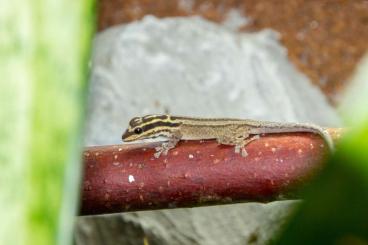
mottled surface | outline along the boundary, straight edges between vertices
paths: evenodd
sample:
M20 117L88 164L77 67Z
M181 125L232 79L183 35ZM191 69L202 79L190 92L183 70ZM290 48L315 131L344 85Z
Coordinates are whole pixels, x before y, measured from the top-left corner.
M214 141L182 141L166 155L158 158L153 157L157 143L120 145L92 147L87 148L84 153L84 161L85 165L81 209L83 215L111 213L181 207L194 207L209 204L220 204L250 201L268 202L297 196L294 192L317 171L321 169L324 157L327 149L320 137L309 133L281 134L270 134L254 141L246 147L247 153L246 158L234 152L234 147L230 146L219 145Z
M278 1L258 0L171 0L100 0L99 17L98 25L101 30L116 24L125 23L140 19L145 15L150 14L160 17L198 15L213 21L220 22L232 14L232 10L236 9L247 17L247 24L242 30L251 31L271 28L281 33L283 44L287 47L289 56L293 63L302 71L318 86L323 90L332 102L337 103L341 93L357 63L367 49L368 29L368 2L364 0L345 1L341 0L314 1L306 0L284 0Z

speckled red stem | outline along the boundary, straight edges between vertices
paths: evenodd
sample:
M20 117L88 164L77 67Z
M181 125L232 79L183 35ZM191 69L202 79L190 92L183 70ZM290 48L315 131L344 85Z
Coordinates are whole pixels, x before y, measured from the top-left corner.
M295 190L308 180L321 168L327 148L319 136L308 133L298 133L296 134L270 134L250 143L246 148L248 156L244 158L234 152L234 147L219 145L214 141L181 141L175 149L171 150L167 156L162 156L157 159L153 156L156 143L140 144L132 144L92 147L86 148L84 154L84 161L85 165L81 208L80 215L101 214L139 210L147 210L180 207L193 207L214 204L253 201L267 202L283 198L294 197ZM339 136L340 130L331 130L335 139Z

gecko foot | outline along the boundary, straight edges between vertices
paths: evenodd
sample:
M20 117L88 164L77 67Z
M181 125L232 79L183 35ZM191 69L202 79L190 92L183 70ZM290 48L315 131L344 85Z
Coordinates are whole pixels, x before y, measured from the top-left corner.
M241 156L245 158L246 157L248 156L248 153L244 147L251 142L260 138L260 136L258 135L254 135L254 136L240 142L240 144L236 145L235 146L235 153L241 154Z
M248 156L248 152L243 148L242 147L241 156L245 158L246 157Z
M162 152L160 151L156 151L158 152L154 153L154 157L157 158L159 158Z
M235 148L235 153L240 154L241 154L242 157L247 157L248 155L248 153L244 147L246 145L236 145Z
M156 153L154 153L155 158L158 158L162 155L160 154L167 155L169 150L175 147L177 143L180 140L173 140L171 141L165 142L160 145L162 146L159 146L155 147Z
M167 155L168 152L170 148L168 147L168 143L162 143L162 145L157 147L155 147L156 152L154 154L155 158L158 158L162 155L160 154Z

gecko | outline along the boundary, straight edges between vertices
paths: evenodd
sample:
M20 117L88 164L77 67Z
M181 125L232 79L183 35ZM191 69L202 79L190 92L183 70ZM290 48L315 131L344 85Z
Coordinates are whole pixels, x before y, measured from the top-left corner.
M156 147L155 157L159 158L161 154L166 155L170 149L174 148L180 140L197 140L216 139L219 144L227 145L231 145L235 147L235 153L239 153L246 158L247 153L244 147L251 142L258 139L261 134L276 133L301 132L309 132L317 134L321 136L331 151L335 150L333 141L330 135L326 130L316 124L302 123L272 122L247 119L215 118L204 118L188 117L165 115L147 115L142 117L135 117L130 120L128 127L122 136L123 142L128 142L159 137L164 137L168 139L160 146Z

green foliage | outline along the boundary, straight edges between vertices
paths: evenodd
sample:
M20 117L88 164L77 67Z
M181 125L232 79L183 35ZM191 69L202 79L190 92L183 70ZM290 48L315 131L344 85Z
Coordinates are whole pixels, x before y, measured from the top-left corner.
M342 108L347 123L353 126L350 131L339 144L336 154L332 156L323 172L316 179L306 190L304 201L300 208L296 213L277 242L277 244L287 245L288 244L368 244L368 154L368 59L366 59L366 64L361 66L358 73L355 78L355 86L347 97L347 101Z
M69 244L74 214L77 206L80 171L81 133L84 113L87 72L87 65L94 24L94 0L13 0L0 2L0 73L2 77L0 84L0 118L1 122L0 135L0 204L2 215L0 222L0 244Z

